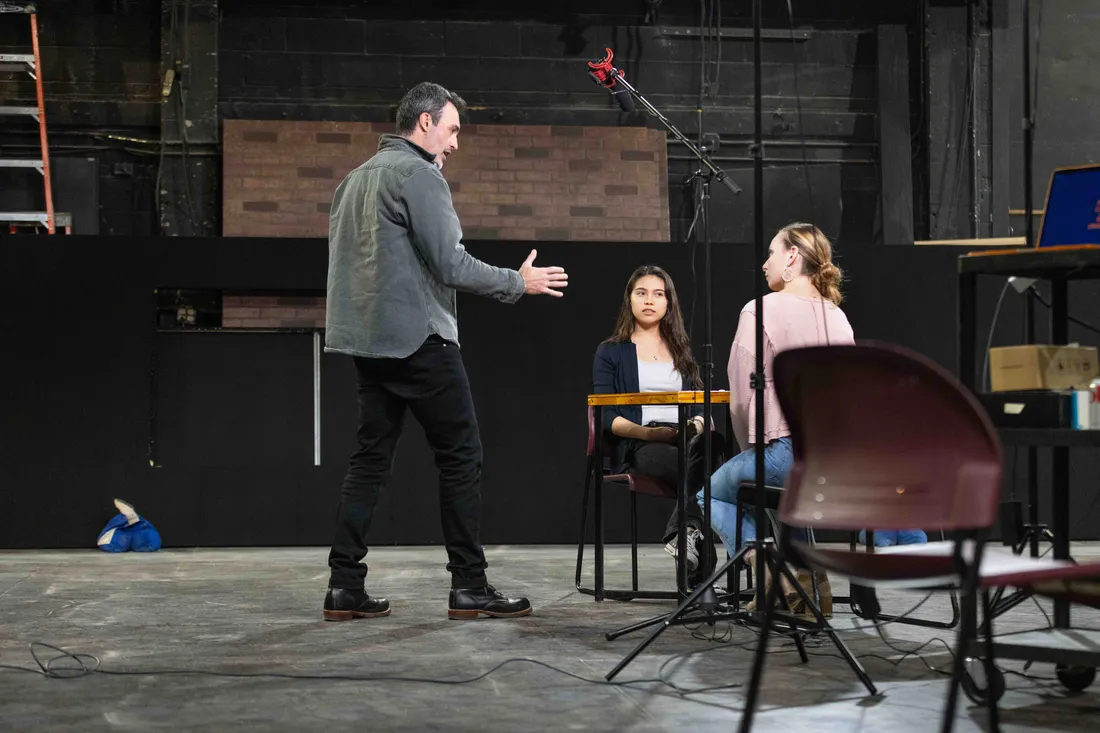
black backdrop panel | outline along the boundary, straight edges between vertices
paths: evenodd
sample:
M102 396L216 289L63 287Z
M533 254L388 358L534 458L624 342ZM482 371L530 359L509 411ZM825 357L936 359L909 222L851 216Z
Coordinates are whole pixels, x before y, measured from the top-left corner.
M259 333L158 333L156 339L155 415L153 427L155 461L158 466L195 468L277 466L300 468L314 465L314 423L313 335L296 333Z
M126 497L157 526L169 546L327 544L341 482L355 440L356 412L354 370L350 357L327 354L321 358L322 462L313 466L311 335L296 334L153 334L153 290L162 286L322 294L325 285L326 247L322 240L73 238L7 237L0 248L0 329L6 344L0 364L0 514L6 521L0 547L89 547L112 512L111 498ZM693 328L697 356L702 354L702 300L696 294L690 245L540 243L538 262L564 265L572 276L564 299L526 298L512 306L463 294L459 299L460 335L485 447L482 538L487 543L575 543L585 456L585 395L590 391L592 352L613 326L627 277L637 265L654 262L670 270ZM909 345L952 369L955 364L955 248L880 247L843 243L837 248L848 279L844 307L858 336ZM435 467L419 426L408 416L390 482L379 503L370 538L374 544L441 542ZM713 255L715 387L727 388L725 368L738 311L752 297L753 251L745 245L715 244ZM1096 455L1073 450L1071 510L1079 519L1074 538L1096 537ZM492 263L515 268L529 252L523 244L471 243L471 252ZM643 498L639 503L643 540L657 541L671 504ZM1010 290L994 343L1013 343L1020 335L1021 300ZM607 502L609 541L627 540L626 497L612 490ZM1083 318L1100 311L1097 290L1076 283L1071 290L1071 310ZM990 279L981 283L979 333L987 328L1002 282ZM149 465L150 409L155 406L158 468ZM1010 449L1005 492L1023 492L1022 461L1014 484ZM149 391L153 354L158 354L156 396ZM1070 338L1096 344L1087 332L1071 329ZM1050 471L1044 461L1039 472L1044 497ZM696 249L694 272L702 278L702 254Z

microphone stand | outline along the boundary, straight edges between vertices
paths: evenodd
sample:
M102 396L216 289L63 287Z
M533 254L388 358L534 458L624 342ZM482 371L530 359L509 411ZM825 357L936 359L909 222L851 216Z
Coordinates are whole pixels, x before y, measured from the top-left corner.
M1022 122L1023 132L1023 154L1025 225L1025 249L1034 248L1033 177L1033 149L1035 114L1033 107L1032 94L1030 0L1023 0L1022 37L1023 84L1022 93L1024 113ZM1024 533L1013 548L1013 553L1019 555L1028 549L1031 557L1039 557L1039 542L1046 541L1053 543L1055 537L1046 524L1040 523L1038 488L1038 452L1035 445L1028 445L1027 450L1027 479L1028 521L1024 525ZM1036 344L1035 302L1039 295L1032 280L1020 291L1026 296L1024 321L1025 343ZM1003 589L999 589L993 596L991 616L997 617L1018 605L1029 597L1025 592L1019 591L1005 598Z
M743 191L711 158L705 150L698 147L669 121L666 117L623 77L622 72L610 65L612 51L607 48L608 56L591 75L596 82L608 88L618 97L621 93L614 90L620 88L629 93L634 100L660 123L698 159L700 167L689 180L699 177L701 186L700 211L704 264L704 340L702 365L704 430L708 430L711 419L713 372L711 258L710 223L709 210L711 181L718 181L736 196ZM657 624L663 624L659 630L674 624L713 623L720 620L733 618L735 614L720 610L712 580L689 594L690 603L681 603L681 610L691 606L697 607L704 616L675 614L673 619L664 614L606 634L608 640ZM704 547L713 547L710 498L711 494L712 443L704 432L704 518L703 525ZM681 490L679 500L680 530L678 534L678 560L682 562L686 552L686 535L683 521L686 514L686 502L691 499ZM648 639L609 675L609 680L654 638L656 633ZM701 559L704 577L711 575L710 551L706 551ZM680 450L685 453L688 445L681 435Z
M761 276L764 264L763 179L763 148L761 0L753 0L754 94L755 123L753 152L754 174L754 227L756 334L756 360L751 382L755 397L755 433L757 440L755 455L755 481L757 497L753 506L758 538L748 542L686 597L672 613L644 621L606 635L609 640L642 628L657 626L604 677L610 681L665 630L671 626L730 620L761 627L766 623L766 568L772 568L772 583L780 583L781 575L794 584L807 608L814 612L815 622L790 616L776 619L793 638L803 663L808 659L799 628L818 631L824 628L843 654L848 651L825 622L814 598L808 597L779 554L774 541L762 536L767 525L764 436L765 377L763 355L763 309L764 283ZM708 226L709 181L711 177L726 184L735 194L741 191L711 160L680 133L614 69L614 84L622 84L642 106L664 124L710 172L703 175L703 220L706 269L705 322L706 332L704 386L704 404L709 418L711 361L710 323L710 248ZM713 584L731 569L744 562L744 555L755 549L755 587L756 604L753 610L741 610L738 596L733 597L736 605L733 610L716 611ZM710 542L710 461L708 440L704 489L705 538ZM777 596L788 611L784 593ZM703 567L709 571L709 551ZM852 665L854 660L849 653L844 655ZM695 607L700 613L687 615Z
M1034 247L1033 183L1033 145L1035 116L1033 108L1032 95L1030 0L1023 0L1022 35L1023 88L1022 93L1024 112L1022 123L1023 133L1023 156L1025 222L1025 250ZM1024 532L1013 548L1013 553L1018 555L1029 549L1031 557L1039 557L1039 541L1054 542L1054 536L1046 524L1040 522L1038 488L1038 452L1035 445L1028 445L1027 450L1027 486L1028 520L1024 525ZM1025 311L1024 320L1025 344L1036 344L1035 303L1038 293L1033 280L1026 278L1017 279L1028 283L1022 289L1010 278L1015 288L1025 296ZM1004 598L1004 588L993 593L991 615L996 618L1030 597L1026 592L1019 591Z
M705 179L708 183L711 176L716 180L726 186L733 194L738 195L742 193L742 189L720 168L713 161L705 151L701 150L682 133L655 107L631 85L626 81L619 69L609 66L610 76L614 77L613 86L621 86L630 93L631 97L662 124L676 139L686 146L689 150L710 173L705 174ZM602 86L610 88L608 84L599 80L596 75L592 74L593 78Z
M1023 46L1022 50L1023 70L1023 103L1024 107L1023 132L1025 220L1026 224L1025 249L1034 247L1033 186L1033 140L1035 119L1031 94L1032 87L1030 1L1023 0ZM1039 541L1046 533L1046 526L1039 523L1038 508L1038 455L1035 445L1028 445L1028 522L1024 536L1030 548L1030 556L1039 557ZM1032 286L1027 289L1025 307L1025 328L1026 344L1036 343L1035 324L1035 307Z

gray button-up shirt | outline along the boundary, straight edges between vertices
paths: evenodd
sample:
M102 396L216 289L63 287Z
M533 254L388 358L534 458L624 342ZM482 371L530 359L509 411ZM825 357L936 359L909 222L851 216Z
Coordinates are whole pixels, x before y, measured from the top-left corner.
M326 351L358 356L400 358L413 354L432 333L458 344L456 290L462 290L513 303L524 294L524 281L517 271L490 266L471 256L461 243L462 230L451 200L450 190L431 154L403 137L383 134L376 154L344 179L335 192L330 217L326 328Z

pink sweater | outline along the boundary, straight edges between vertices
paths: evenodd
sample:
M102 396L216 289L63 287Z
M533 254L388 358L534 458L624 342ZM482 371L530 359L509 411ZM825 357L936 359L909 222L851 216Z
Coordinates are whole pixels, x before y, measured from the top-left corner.
M829 302L774 291L764 297L765 432L765 443L791 434L779 406L774 386L773 363L775 354L788 349L816 345L854 343L853 331L844 312ZM755 346L756 309L754 299L742 309L728 364L728 375L731 393L730 409L735 436L742 450L756 443L755 424L755 395L749 383L755 366L756 353Z

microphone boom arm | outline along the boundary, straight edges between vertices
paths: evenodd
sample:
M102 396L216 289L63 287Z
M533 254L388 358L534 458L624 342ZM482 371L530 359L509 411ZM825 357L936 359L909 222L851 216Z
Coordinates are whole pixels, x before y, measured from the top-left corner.
M635 88L625 80L623 73L618 69L610 65L612 54L611 49L607 48L608 56L598 64L588 64L593 70L588 73L596 83L609 89L619 85L629 93L633 99L655 118L707 168L717 181L723 184L735 195L741 194L742 190L725 172L714 163L706 152L702 151L683 134L655 107Z

